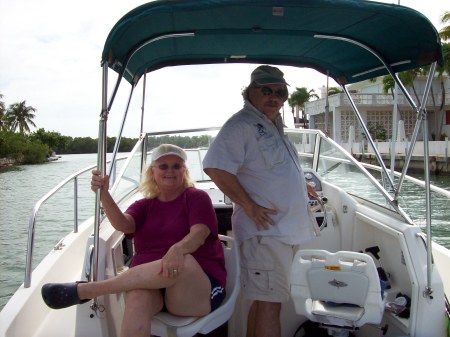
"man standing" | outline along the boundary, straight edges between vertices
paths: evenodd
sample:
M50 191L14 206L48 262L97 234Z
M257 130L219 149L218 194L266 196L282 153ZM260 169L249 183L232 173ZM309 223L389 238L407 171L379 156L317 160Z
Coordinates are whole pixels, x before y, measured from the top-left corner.
M264 65L257 68L252 72L250 84L244 92L244 108L227 121L212 144L203 162L204 170L224 193L234 202L232 221L234 235L240 245L241 257L241 281L243 293L246 298L253 301L248 315L247 328L247 337L281 337L280 311L282 303L288 301L290 296L289 280L291 263L299 244L311 240L314 235L313 227L307 209L308 194L303 173L299 163L296 149L289 141L283 131L283 123L279 111L288 97L287 84L281 71L275 67ZM310 193L316 194L312 187Z

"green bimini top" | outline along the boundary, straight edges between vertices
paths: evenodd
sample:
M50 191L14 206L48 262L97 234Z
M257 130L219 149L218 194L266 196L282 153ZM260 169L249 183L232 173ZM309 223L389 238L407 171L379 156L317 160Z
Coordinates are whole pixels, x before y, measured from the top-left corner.
M231 63L249 63L287 65L312 68L333 78L341 84L349 84L389 73L383 66L384 61L393 73L431 64L436 61L442 66L443 60L440 39L436 30L427 18L417 11L403 6L360 0L159 0L137 7L118 21L109 34L102 53L102 65L107 61L110 68L122 75L129 83L136 83L143 74L166 66L196 64Z

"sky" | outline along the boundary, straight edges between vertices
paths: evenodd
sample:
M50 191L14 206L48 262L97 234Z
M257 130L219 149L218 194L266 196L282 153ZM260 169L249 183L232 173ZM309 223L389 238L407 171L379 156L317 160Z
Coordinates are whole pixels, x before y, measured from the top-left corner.
M98 123L101 106L101 76L100 58L104 42L111 28L125 13L148 1L130 0L81 0L77 1L45 0L0 0L0 93L6 106L17 102L26 101L26 105L36 109L34 122L38 128L58 132L63 136L96 138L98 134ZM158 111L158 120L149 116L144 120L144 131L161 131L203 127L220 126L234 113L242 107L241 89L248 84L250 75L256 65L237 65L233 66L212 66L177 67L161 69L147 77L146 110ZM326 77L313 70L281 67L291 91L298 87L313 89L320 97L320 89L326 85ZM446 0L401 0L400 4L421 11L440 30L443 26L440 22L441 14L450 10L450 6ZM136 90L124 130L124 137L139 137L140 124L141 85ZM126 105L129 89L129 85L117 98L109 116L108 136L117 136ZM290 112L286 104L285 114L288 127ZM379 2L399 4L397 0ZM331 79L328 86L338 86Z

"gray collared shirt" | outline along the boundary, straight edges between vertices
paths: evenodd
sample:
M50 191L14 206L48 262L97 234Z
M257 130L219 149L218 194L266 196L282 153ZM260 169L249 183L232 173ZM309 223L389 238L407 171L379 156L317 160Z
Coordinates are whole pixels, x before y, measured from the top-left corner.
M254 201L261 206L277 210L278 215L270 215L276 224L267 230L257 230L256 226L239 205L235 205L232 219L234 236L241 242L257 235L264 236L272 236L288 244L298 244L308 241L313 238L313 227L308 213L307 192L303 172L298 162L297 152L284 133L281 115L277 118L274 125L265 115L257 110L249 101L245 101L244 108L229 119L224 125L209 150L203 162L204 168L216 168L224 170L237 176L240 183Z

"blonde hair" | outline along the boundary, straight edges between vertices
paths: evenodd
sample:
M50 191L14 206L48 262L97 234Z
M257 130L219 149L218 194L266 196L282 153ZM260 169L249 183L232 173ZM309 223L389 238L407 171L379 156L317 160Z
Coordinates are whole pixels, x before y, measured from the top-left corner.
M158 197L161 192L154 178L153 172L152 168L154 167L155 160L149 166L144 173L139 187L139 191L143 194L144 198L148 199L152 199ZM185 169L183 175L183 188L194 187L194 181L190 177L188 168L185 165ZM184 160L183 163L184 166Z

